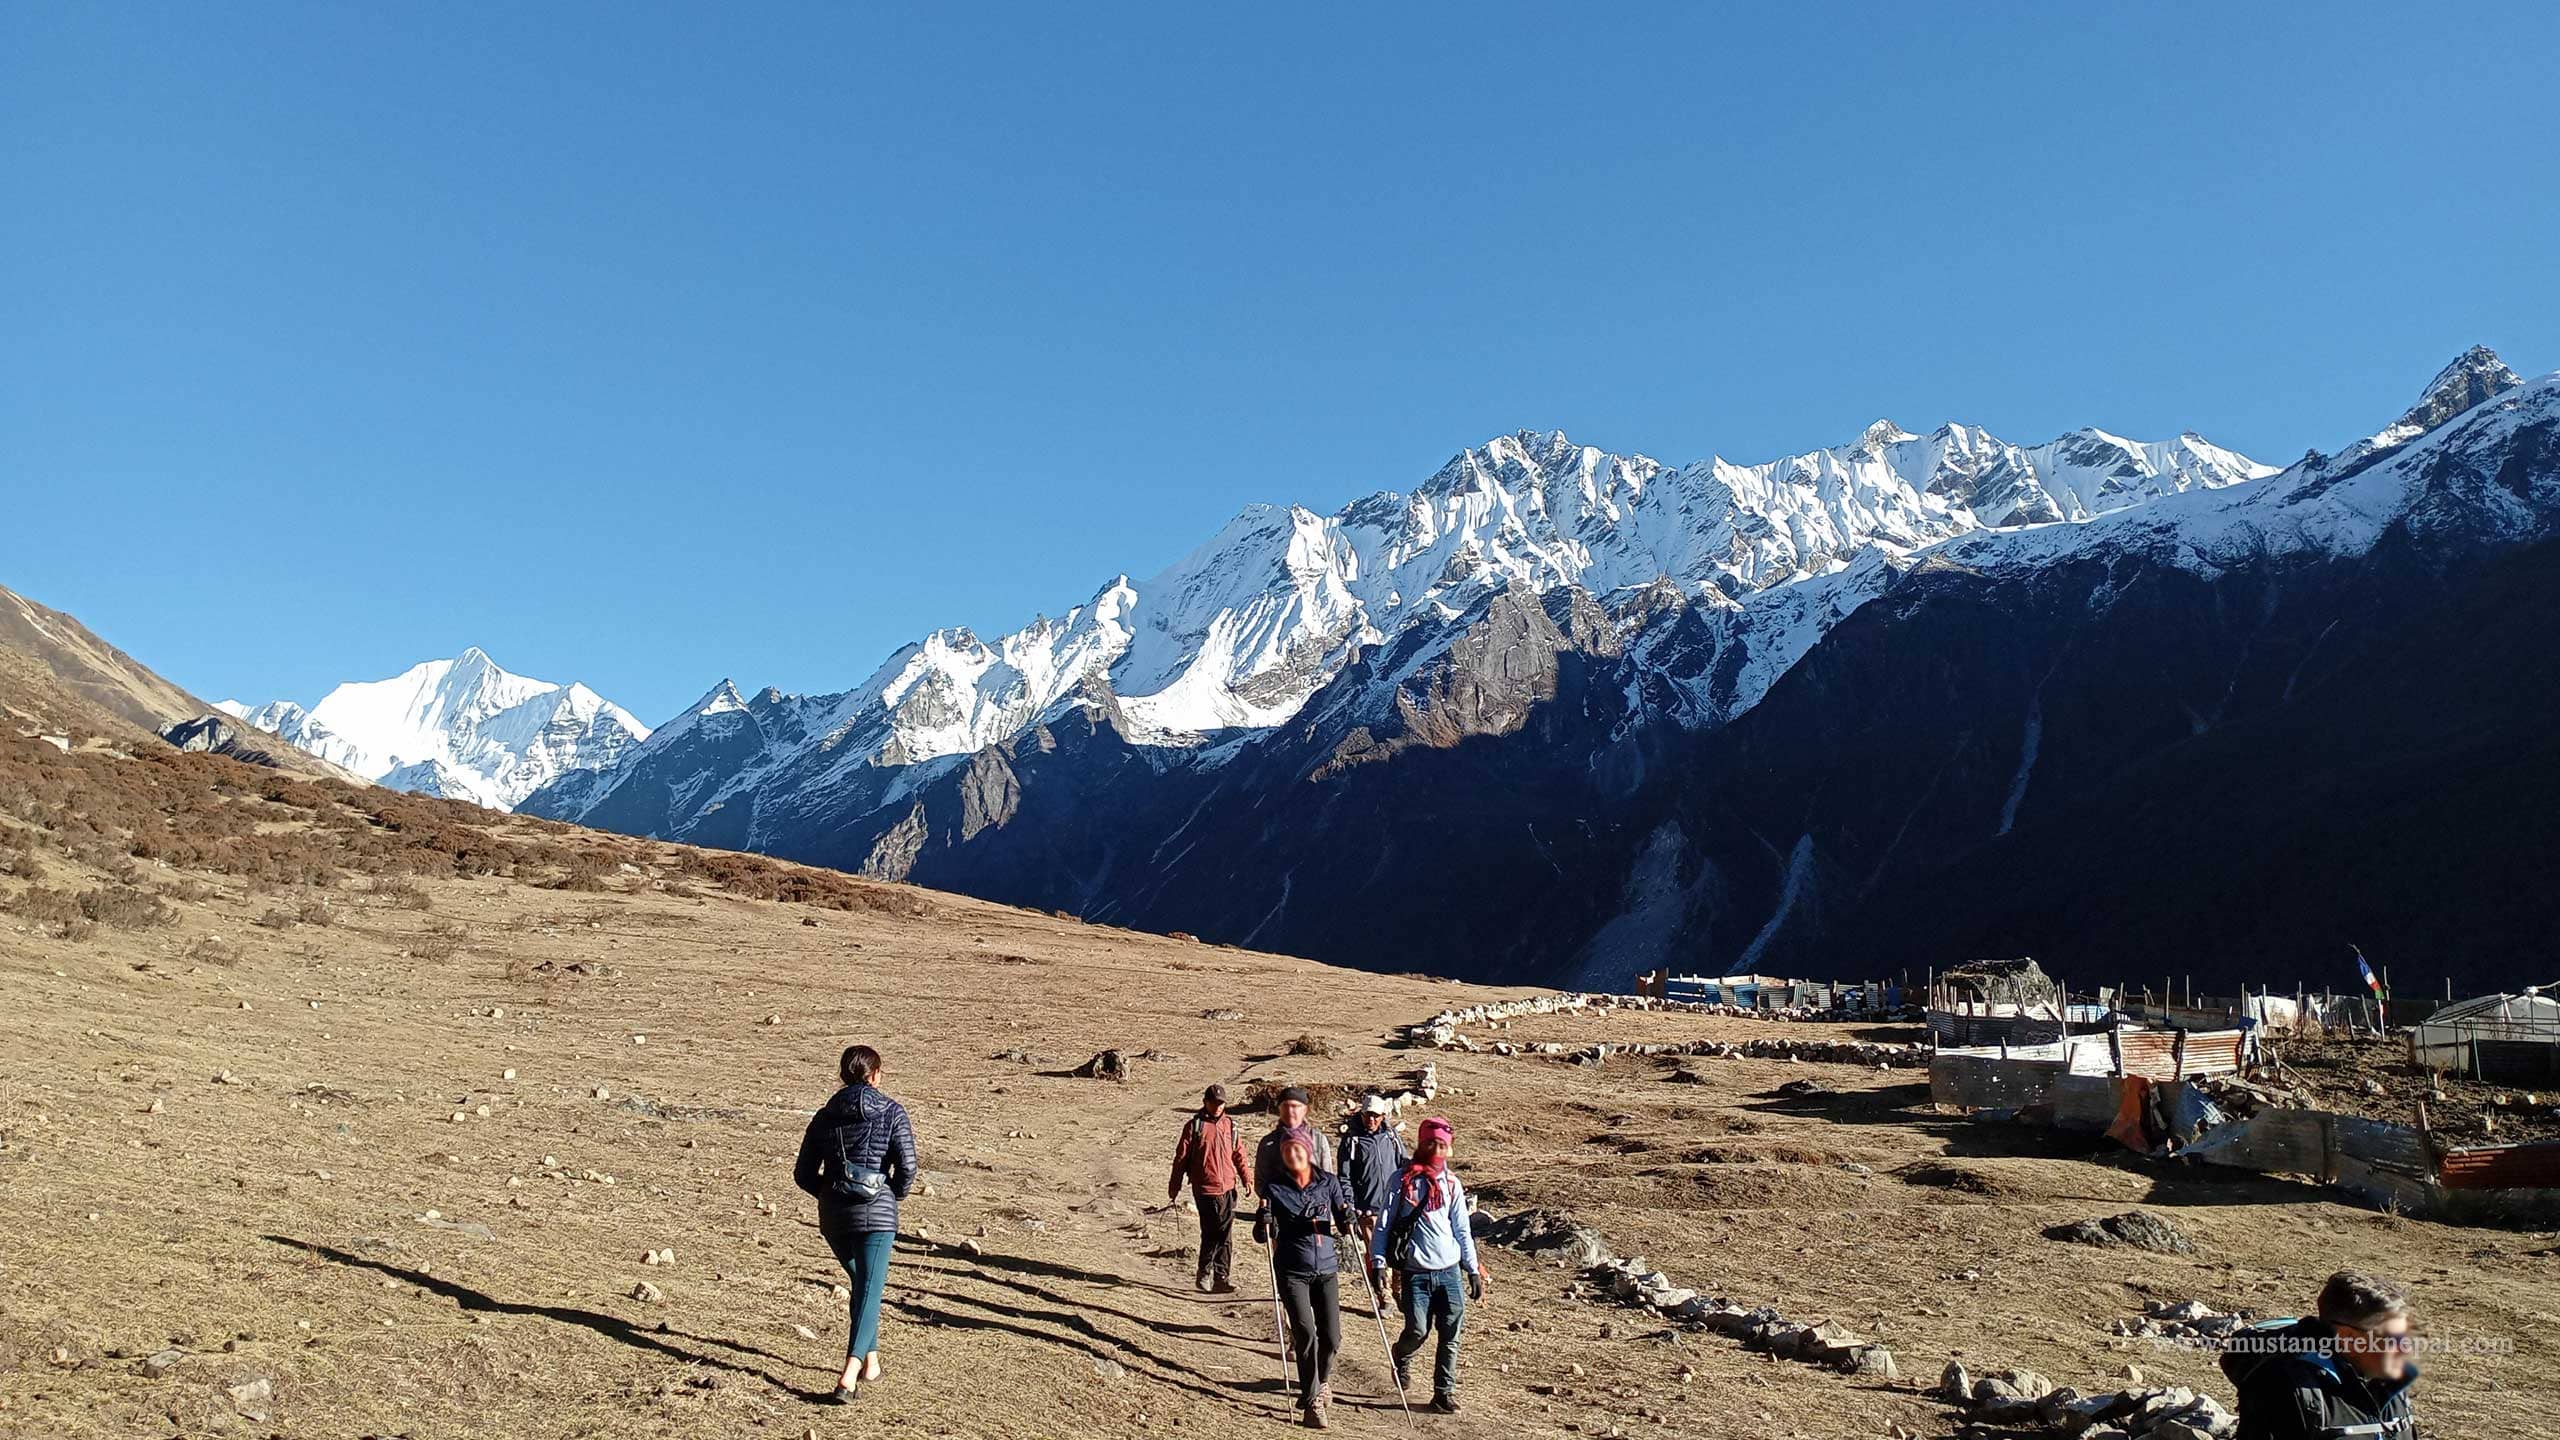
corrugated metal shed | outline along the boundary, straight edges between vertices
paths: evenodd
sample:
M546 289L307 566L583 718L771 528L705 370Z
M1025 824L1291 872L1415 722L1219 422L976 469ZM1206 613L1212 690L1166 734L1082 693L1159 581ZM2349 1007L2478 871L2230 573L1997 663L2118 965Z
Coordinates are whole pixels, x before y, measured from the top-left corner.
M2449 1189L2560 1188L2560 1141L2511 1146L2455 1150L2443 1156L2437 1167L2439 1182Z

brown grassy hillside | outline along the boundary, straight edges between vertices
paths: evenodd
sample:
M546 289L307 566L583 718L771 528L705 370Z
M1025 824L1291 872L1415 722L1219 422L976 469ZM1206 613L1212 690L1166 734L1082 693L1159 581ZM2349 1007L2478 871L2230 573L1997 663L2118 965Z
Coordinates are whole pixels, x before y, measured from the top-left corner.
M118 745L150 744L167 726L215 713L206 702L170 682L92 632L77 619L0 586L0 721L18 733L43 733L80 738L103 737ZM251 746L262 763L297 774L354 782L357 777L242 723L236 727L244 737L260 737Z
M596 834L373 789L296 781L210 756L75 751L0 739L0 1434L514 1437L1245 1435L1283 1424L1266 1287L1216 1301L1188 1290L1190 1215L1163 1202L1173 1128L1205 1080L1397 1083L1427 1057L1389 1045L1391 1028L1490 993L1146 936L760 860ZM1895 1348L1901 1384L1770 1359L1717 1336L1595 1301L1567 1270L1494 1251L1495 1295L1470 1313L1465 1414L1416 1423L1431 1435L1951 1435L1956 1416L1915 1389L1948 1359L2023 1364L2091 1389L2125 1363L2226 1395L2202 1356L2134 1351L2106 1331L2152 1297L2295 1308L2336 1263L2359 1262L2415 1281L2431 1329L2516 1347L2436 1362L2422 1395L2439 1434L2523 1436L2554 1433L2554 1237L2452 1228L2350 1210L2303 1186L2188 1174L1929 1113L1911 1072L1750 1060L1555 1062L1454 1052L1437 1059L1466 1174L1491 1213L1533 1204L1568 1209L1686 1285L1845 1324ZM849 1411L817 1406L844 1344L837 1278L787 1164L840 1046L874 1041L919 1127L930 1185L910 1203L883 1336L889 1376ZM2043 1239L2044 1226L2142 1204L2198 1236L2195 1256L2088 1250ZM1749 1021L1629 1016L1517 1021L1512 1040L1829 1033ZM1375 1330L1353 1315L1335 1428L1356 1435L1408 1434L1381 1378ZM1118 1085L1062 1074L1105 1046L1139 1058Z

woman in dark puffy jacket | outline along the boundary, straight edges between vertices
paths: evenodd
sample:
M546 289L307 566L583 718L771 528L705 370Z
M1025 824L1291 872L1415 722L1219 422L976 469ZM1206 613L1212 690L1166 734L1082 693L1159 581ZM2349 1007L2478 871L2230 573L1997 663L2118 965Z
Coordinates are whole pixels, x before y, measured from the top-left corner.
M898 1228L898 1208L919 1173L912 1128L904 1108L876 1088L883 1064L877 1050L864 1044L846 1048L839 1063L843 1086L812 1119L802 1141L794 1169L795 1183L818 1199L820 1231L849 1277L851 1330L845 1367L831 1400L840 1404L854 1399L857 1381L876 1381L882 1374L876 1336L887 1271Z

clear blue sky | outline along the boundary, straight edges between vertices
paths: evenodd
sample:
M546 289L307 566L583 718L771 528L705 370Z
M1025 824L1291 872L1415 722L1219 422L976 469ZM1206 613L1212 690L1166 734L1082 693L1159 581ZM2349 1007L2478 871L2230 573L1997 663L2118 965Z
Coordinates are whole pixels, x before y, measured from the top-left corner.
M2150 439L2192 428L2276 463L2379 427L2463 345L2486 341L2530 374L2560 366L2560 168L2549 134L2560 12L2195 6L1448 6L149 5L0 7L0 581L67 610L207 698L299 697L477 643L520 672L587 681L656 722L722 677L805 690L854 684L894 645L940 623L996 632L1081 601L1113 573L1152 574L1252 500L1319 506L1420 480L1465 443L1528 426L1665 458L1752 460L1847 439L1880 413L1917 429L1960 418L2026 442L2087 422Z

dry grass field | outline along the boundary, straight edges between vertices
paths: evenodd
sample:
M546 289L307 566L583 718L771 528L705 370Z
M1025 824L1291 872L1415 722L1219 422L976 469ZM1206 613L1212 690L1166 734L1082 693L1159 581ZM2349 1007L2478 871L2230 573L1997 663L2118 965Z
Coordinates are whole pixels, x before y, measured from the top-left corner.
M219 759L54 748L0 733L0 1434L482 1437L1247 1435L1285 1425L1267 1284L1214 1300L1189 1290L1191 1215L1163 1202L1172 1133L1205 1081L1398 1082L1429 1056L1389 1044L1395 1026L1500 992L1351 972L319 782L288 781ZM2026 1364L2088 1390L2126 1364L2229 1396L2203 1355L2139 1349L2107 1332L2156 1297L2291 1314L2340 1263L2410 1279L2430 1333L2488 1343L2433 1359L2419 1402L2430 1435L2560 1434L2560 1246L2551 1235L2458 1228L2355 1210L2306 1186L2145 1164L2088 1145L1932 1113L1917 1072L1767 1061L1613 1059L1600 1066L1456 1052L1435 1057L1463 1171L1490 1214L1535 1204L1570 1211L1688 1286L1847 1325L1895 1348L1902 1381L1850 1378L1586 1298L1567 1271L1495 1249L1493 1296L1470 1312L1463 1415L1404 1419L1384 1382L1375 1330L1351 1315L1334 1428L1353 1435L1952 1435L1959 1417L1918 1390L1948 1360ZM919 1131L929 1186L910 1202L884 1323L885 1378L848 1410L819 1405L842 1353L840 1278L787 1171L806 1113L829 1093L836 1050L856 1038L878 1044ZM2192 1257L2076 1247L2043 1238L2046 1225L2140 1206L2197 1236ZM1506 1039L1750 1037L1768 1022L1661 1016L1519 1021ZM1137 1058L1125 1084L1063 1074L1106 1046ZM1328 1058L1282 1053L1302 1033L1333 1042Z

